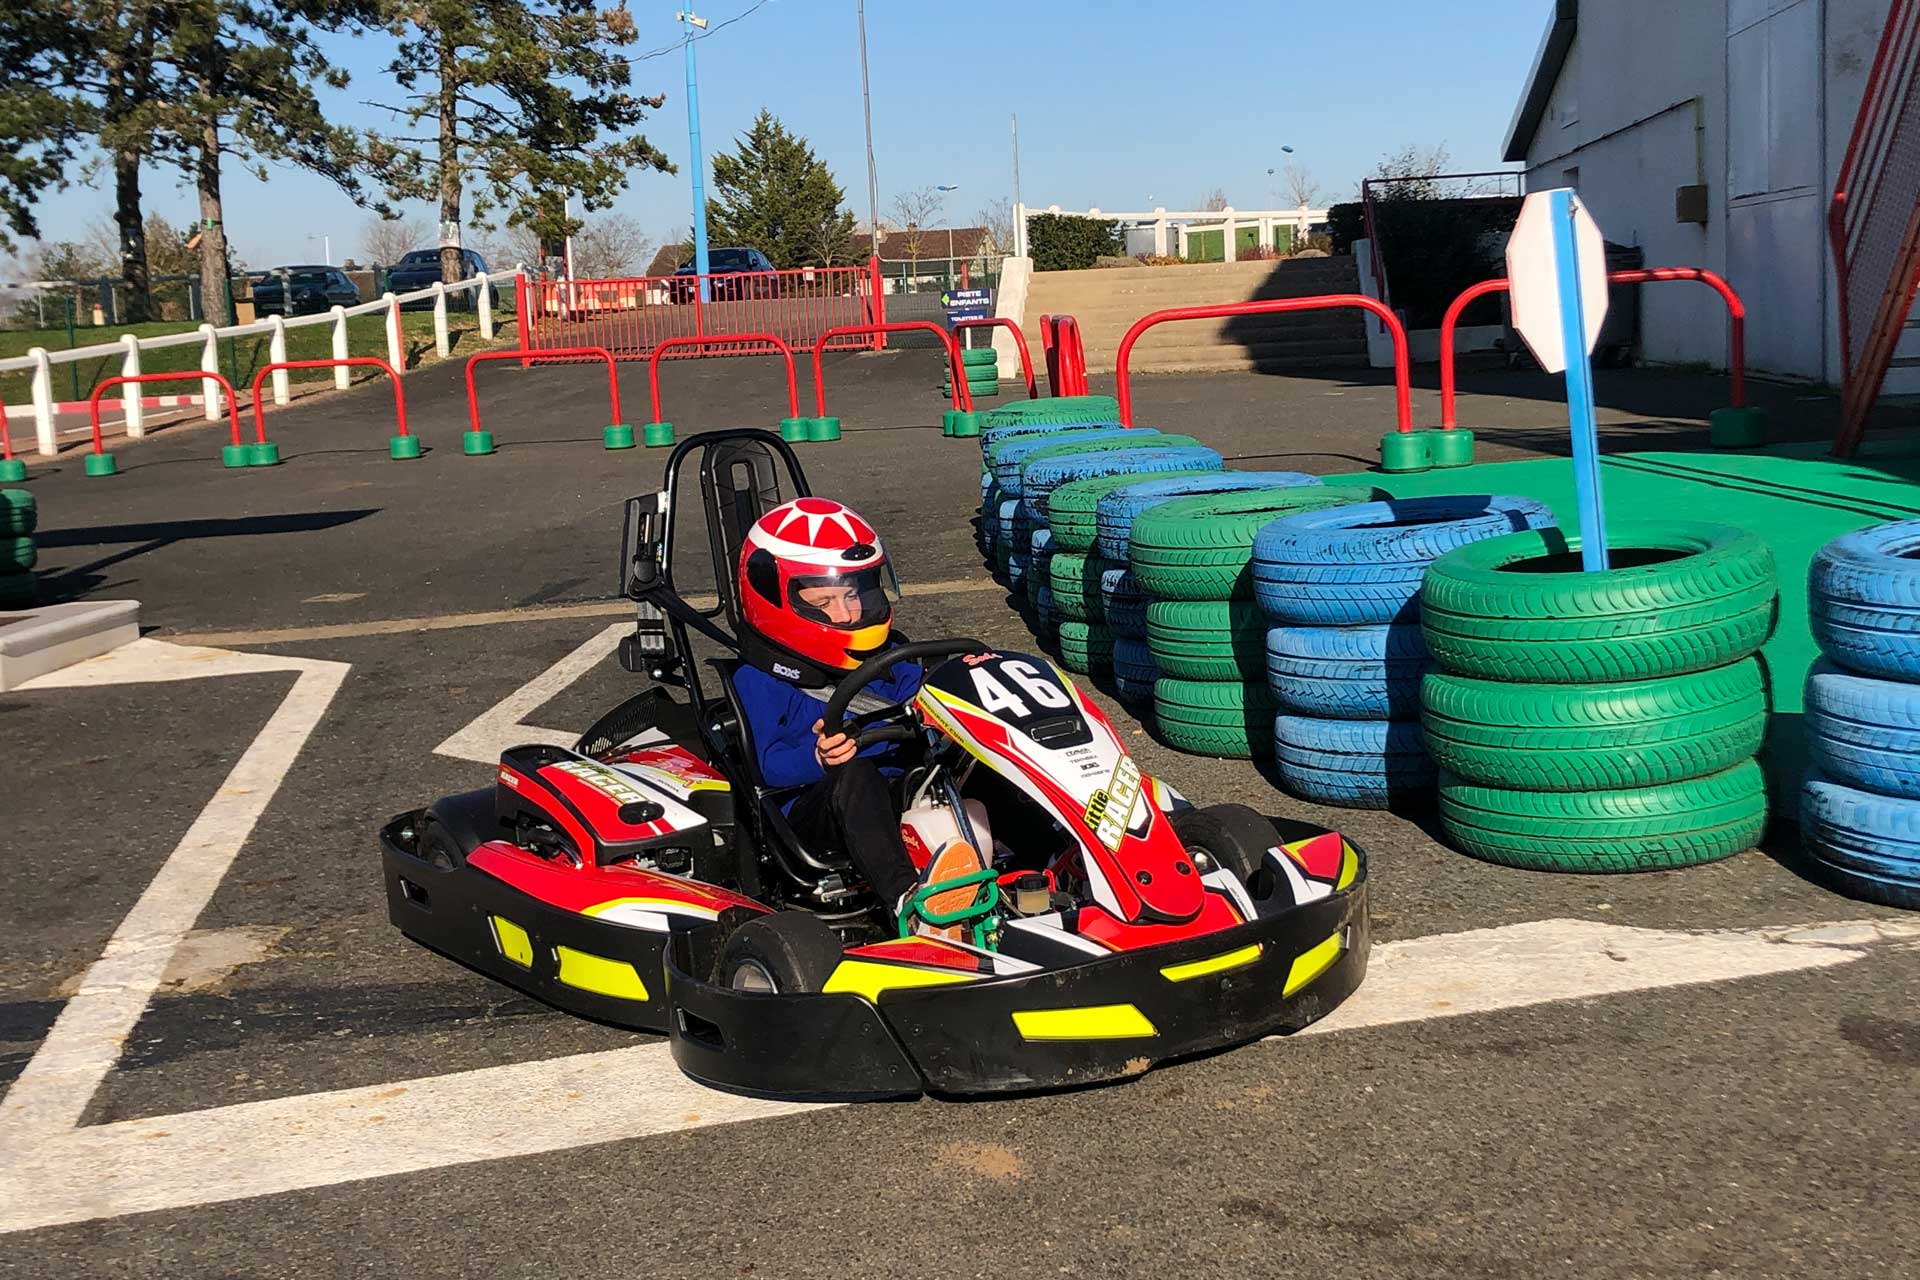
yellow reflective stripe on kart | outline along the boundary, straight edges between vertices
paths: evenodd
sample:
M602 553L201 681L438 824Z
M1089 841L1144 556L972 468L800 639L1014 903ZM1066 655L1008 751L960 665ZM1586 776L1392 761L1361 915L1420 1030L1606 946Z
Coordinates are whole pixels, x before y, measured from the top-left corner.
M1351 845L1345 842L1343 837L1342 848L1342 867L1335 887L1337 891L1344 891L1352 884L1357 876L1359 861L1357 853Z
M978 975L848 959L842 959L821 989L824 994L853 993L872 1001L882 992L888 990L959 984L978 980Z
M1339 958L1344 950L1345 932L1344 927L1293 960L1283 990L1283 996L1291 996L1326 972Z
M533 962L533 951L529 935L522 927L503 917L495 915L489 917L497 949L503 957L523 967L531 969Z
M1025 1040L1078 1040L1148 1038L1158 1035L1155 1026L1133 1004L1116 1004L1102 1006L1016 1011L1011 1014L1017 1030Z
M558 963L558 980L563 984L582 990L619 999L646 1001L650 995L632 964L557 945L555 952Z
M1245 947L1210 957L1162 968L1160 972L1169 981L1180 982L1245 966L1256 961L1262 952L1262 944L1256 942Z

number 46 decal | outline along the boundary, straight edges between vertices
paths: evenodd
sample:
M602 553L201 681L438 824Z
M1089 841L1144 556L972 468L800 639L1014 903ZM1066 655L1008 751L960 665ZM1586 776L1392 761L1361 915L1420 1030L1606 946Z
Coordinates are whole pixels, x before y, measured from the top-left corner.
M979 704L986 712L1016 720L1028 719L1036 713L1021 697L996 678L993 667L976 667L970 672ZM1045 679L1031 664L1016 659L998 663L998 671L1006 676L1042 710L1061 710L1071 705L1071 699L1058 685Z

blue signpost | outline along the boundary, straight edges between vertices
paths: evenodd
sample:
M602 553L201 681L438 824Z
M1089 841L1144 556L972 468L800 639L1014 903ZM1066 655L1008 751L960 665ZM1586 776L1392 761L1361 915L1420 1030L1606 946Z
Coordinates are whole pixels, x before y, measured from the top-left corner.
M1576 499L1581 530L1582 566L1588 572L1609 568L1604 518L1591 361L1583 315L1580 260L1576 241L1574 208L1571 190L1550 191L1564 344L1568 356L1565 375L1576 480Z

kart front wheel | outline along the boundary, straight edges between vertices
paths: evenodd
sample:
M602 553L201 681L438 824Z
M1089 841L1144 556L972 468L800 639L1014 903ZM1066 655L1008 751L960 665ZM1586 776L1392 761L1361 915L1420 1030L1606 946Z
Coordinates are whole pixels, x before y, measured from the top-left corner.
M766 994L814 993L820 991L841 960L844 949L837 934L817 917L801 911L787 911L752 919L735 930L723 944L715 965L714 984L736 991Z
M1267 850L1276 843L1276 833L1272 823L1250 807L1230 803L1182 810L1171 816L1174 830L1204 873L1217 867L1231 871L1243 885L1262 867Z

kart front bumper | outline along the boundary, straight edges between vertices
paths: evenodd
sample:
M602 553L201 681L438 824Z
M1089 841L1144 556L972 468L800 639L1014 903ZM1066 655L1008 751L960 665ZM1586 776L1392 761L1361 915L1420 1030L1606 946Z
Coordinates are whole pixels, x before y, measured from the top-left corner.
M1072 967L960 984L881 991L874 1001L851 993L774 995L732 991L695 978L711 951L696 935L677 937L663 956L672 1054L685 1074L712 1087L761 1096L847 1100L1020 1092L1075 1086L1140 1074L1156 1064L1297 1030L1327 1014L1353 992L1364 976L1371 945L1365 879L1346 892L1218 933L1097 959Z

